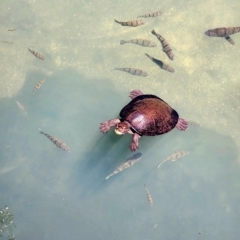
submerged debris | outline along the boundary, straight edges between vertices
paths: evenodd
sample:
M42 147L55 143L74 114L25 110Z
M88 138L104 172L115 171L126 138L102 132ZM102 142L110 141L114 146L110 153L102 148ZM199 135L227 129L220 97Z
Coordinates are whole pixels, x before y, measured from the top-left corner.
M194 121L188 121L188 124L193 126L200 127L200 124Z

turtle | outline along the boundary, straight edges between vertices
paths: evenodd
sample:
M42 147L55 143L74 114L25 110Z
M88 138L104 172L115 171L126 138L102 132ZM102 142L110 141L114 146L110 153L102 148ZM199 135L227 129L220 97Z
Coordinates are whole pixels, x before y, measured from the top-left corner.
M137 150L139 145L138 142L139 138L143 136L154 136L164 134L170 131L176 127L178 129L182 131L186 130L188 126L188 122L184 119L179 117L178 113L172 108L163 100L155 95L149 94L144 94L139 90L134 90L130 92L130 98L132 99L119 113L121 119L113 119L100 123L100 130L103 134L109 131L111 127L115 127L115 133L119 135L125 134L127 133L132 134L132 141L129 148L133 151Z

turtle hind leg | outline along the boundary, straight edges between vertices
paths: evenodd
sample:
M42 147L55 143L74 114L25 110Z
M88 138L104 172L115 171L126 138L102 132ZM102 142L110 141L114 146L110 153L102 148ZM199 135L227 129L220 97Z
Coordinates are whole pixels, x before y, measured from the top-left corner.
M137 90L134 90L130 92L130 96L128 96L132 99L133 99L141 95L143 95L143 94L140 90L136 89Z
M182 131L186 130L188 127L188 123L185 119L181 118L179 118L177 123L176 128Z

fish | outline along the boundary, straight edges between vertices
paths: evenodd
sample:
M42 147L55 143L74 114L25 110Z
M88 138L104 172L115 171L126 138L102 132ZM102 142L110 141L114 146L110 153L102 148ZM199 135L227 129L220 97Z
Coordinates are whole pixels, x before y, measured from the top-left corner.
M41 54L35 51L28 48L29 51L36 57L42 60L45 60L45 57Z
M157 64L160 68L170 72L175 72L173 68L167 64L163 62L160 60L154 58L149 55L150 54L145 53L145 55L149 57L153 62Z
M148 201L150 206L152 207L153 205L153 200L150 194L150 193L146 187L145 184L144 185L146 192Z
M145 18L150 17L154 17L162 15L162 12L160 11L156 11L158 12L154 12L142 15L137 17L138 19L140 17Z
M115 71L113 70L118 70L123 71L129 73L133 75L141 76L145 77L148 76L148 73L140 69L132 68L119 68L116 67L112 70Z
M181 158L189 154L189 152L187 151L182 151L175 153L169 156L162 161L158 166L159 169L161 165L167 161L175 161L179 158Z
M145 23L143 20L131 20L124 22L119 21L115 19L114 20L115 22L121 24L122 26L126 26L135 27L142 25Z
M174 60L174 55L171 48L169 44L161 35L156 33L154 29L153 29L151 33L156 36L161 43L163 48L163 50L162 48L163 52L165 52L169 58L169 59Z
M27 113L24 106L19 102L17 101L15 101L20 110L26 115L27 115Z
M0 41L8 44L13 44L13 42L9 41Z
M33 93L31 94L34 94L36 90L40 88L43 84L45 81L45 79L40 80L38 83L37 83L33 89Z
M121 40L120 42L121 46L122 44L131 43L139 45L145 47L157 47L156 43L153 42L148 40L142 39L131 39L133 40L124 41L126 40Z
M139 161L142 156L142 153L137 153L135 154L130 157L121 165L114 171L109 175L106 178L106 180L110 178L112 176L126 169L131 167L132 166L137 162Z
M40 133L44 135L50 139L56 146L66 151L70 152L70 150L68 146L63 142L55 137L52 136L46 133L45 133L40 129L39 128Z
M212 37L223 37L230 43L234 45L236 43L228 36L239 32L240 32L240 27L229 27L227 28L224 27L220 28L210 29L205 32L205 35Z
M8 31L14 31L18 29L16 28L11 28L13 29L8 29Z
M188 124L193 126L200 127L200 124L196 122L192 121L188 121Z

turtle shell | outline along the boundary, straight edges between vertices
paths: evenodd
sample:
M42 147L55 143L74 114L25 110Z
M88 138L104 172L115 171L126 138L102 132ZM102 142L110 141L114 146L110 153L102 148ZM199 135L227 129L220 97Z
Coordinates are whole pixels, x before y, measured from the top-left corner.
M151 136L164 134L172 130L176 125L178 121L179 116L177 112L173 109L164 101L160 98L154 95L144 94L146 95L141 95L136 97L123 108L120 113L121 121L128 121L131 125L131 130L141 135Z

